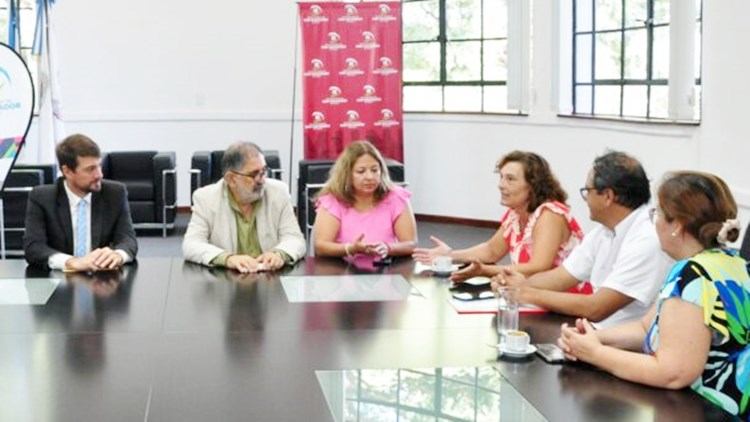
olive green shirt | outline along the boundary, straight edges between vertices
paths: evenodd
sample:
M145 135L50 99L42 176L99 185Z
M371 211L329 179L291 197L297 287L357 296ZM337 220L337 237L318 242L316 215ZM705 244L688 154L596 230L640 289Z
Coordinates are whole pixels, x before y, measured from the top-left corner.
M237 227L237 254L246 255L256 258L263 253L258 236L255 211L257 202L253 203L253 208L251 214L247 217L244 216L232 194L229 191L227 196L229 200L230 206L234 212L234 215ZM234 254L225 252L213 259L212 264L216 266L225 267L227 259ZM279 254L286 264L291 261L291 257L282 251L274 250L272 252Z

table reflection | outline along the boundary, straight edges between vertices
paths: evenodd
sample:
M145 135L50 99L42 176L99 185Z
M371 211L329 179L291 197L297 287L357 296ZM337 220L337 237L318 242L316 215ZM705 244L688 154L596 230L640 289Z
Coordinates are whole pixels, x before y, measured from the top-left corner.
M492 367L471 367L467 368L381 369L358 369L335 371L315 371L335 421L433 421L437 420L456 421L542 421L547 420L535 409Z
M32 278L28 279L22 278L14 278L12 279L0 279L0 305L44 305L60 283L60 278Z
M563 392L575 394L576 399L581 403L588 420L606 420L617 414L620 421L645 421L650 420L664 422L701 422L707 420L732 420L730 415L704 401L690 389L670 390L651 388L617 379L608 374L603 381L602 373L585 364L567 364L562 366L558 374Z
M228 357L247 365L247 360L253 356L249 351L263 340L267 326L268 306L269 301L268 296L273 288L272 283L277 282L278 275L274 273L242 273L224 268L208 267L184 261L182 269L183 278L181 282L188 283L194 287L191 291L191 299L197 308L215 308L214 304L220 304L221 312L215 315L221 319L225 340L224 349ZM237 333L242 333L242 337L236 337Z
M137 262L117 270L92 273L66 273L62 275L63 281L45 306L34 307L34 317L42 326L57 325L71 333L65 339L64 357L70 368L76 371L88 373L104 367L106 352L105 347L106 323L108 319L116 318L120 315L126 315L129 307L132 285L137 272Z
M360 275L320 276L287 276L281 277L281 282L289 302L357 302L380 301L400 301L409 299L410 295L421 296L403 276L391 274L362 274Z

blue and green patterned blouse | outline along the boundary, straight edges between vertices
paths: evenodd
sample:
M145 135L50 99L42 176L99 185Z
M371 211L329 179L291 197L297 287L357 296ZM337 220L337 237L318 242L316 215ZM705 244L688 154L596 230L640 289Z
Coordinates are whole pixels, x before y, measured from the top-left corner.
M672 268L660 293L657 306L657 314L648 332L643 351L653 355L659 347L659 320L663 303L667 298L678 297L703 308L704 322L711 331L711 346L703 374L692 383L691 388L708 400L732 414L747 418L750 396L750 303L750 278L746 261L733 250L717 248L703 251L689 259L679 261Z

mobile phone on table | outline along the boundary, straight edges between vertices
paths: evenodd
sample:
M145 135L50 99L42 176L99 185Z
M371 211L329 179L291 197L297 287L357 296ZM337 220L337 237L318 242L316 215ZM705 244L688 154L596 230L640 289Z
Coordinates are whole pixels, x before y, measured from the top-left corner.
M373 263L374 266L388 266L392 264L393 262L393 258L389 256L378 260L374 260Z
M556 344L550 343L536 344L537 349L536 353L544 360L549 363L563 363L565 360L564 352Z

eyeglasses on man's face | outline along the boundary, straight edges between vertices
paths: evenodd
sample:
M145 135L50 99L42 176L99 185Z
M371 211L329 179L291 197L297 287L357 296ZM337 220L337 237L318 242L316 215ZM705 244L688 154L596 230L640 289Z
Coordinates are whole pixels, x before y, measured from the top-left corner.
M232 171L232 173L240 175L246 177L250 178L256 181L260 179L261 180L267 176L268 171L268 167L264 165L264 167L258 170L253 171L249 173L244 173L236 171Z
M658 208L652 208L648 210L649 220L650 218L651 223L655 223L656 220L660 214L659 213L657 209Z
M584 201L585 201L588 199L589 193L591 190L596 190L596 188L594 187L584 187L579 190L580 194Z

